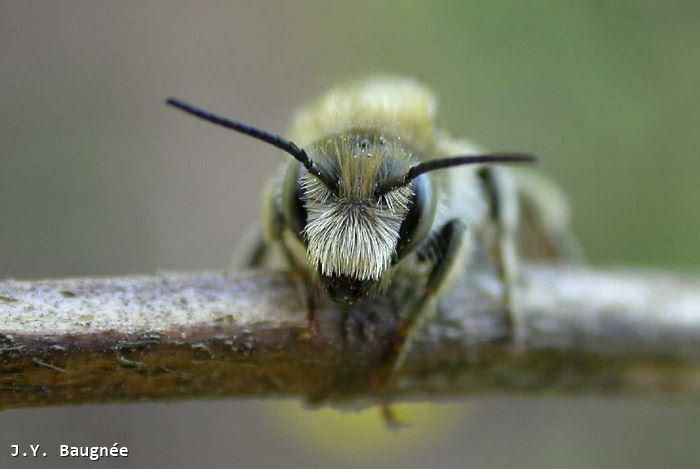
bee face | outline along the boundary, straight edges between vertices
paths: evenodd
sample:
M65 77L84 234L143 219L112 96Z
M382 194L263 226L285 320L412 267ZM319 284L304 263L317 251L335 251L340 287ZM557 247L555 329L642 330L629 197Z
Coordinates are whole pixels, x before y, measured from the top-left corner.
M373 132L358 130L338 134L312 144L306 151L319 166L338 183L335 191L296 165L288 179L284 193L288 203L287 215L290 226L295 226L307 249L307 263L333 300L349 304L356 303L380 287L387 278L387 272L398 259L398 248L416 233L418 225L430 225L430 219L426 216L425 206L433 206L422 199L430 194L415 188L424 186L424 180L419 185L414 183L383 194L378 194L377 189L385 181L405 173L417 159L398 139ZM429 226L423 232L423 238L428 231Z

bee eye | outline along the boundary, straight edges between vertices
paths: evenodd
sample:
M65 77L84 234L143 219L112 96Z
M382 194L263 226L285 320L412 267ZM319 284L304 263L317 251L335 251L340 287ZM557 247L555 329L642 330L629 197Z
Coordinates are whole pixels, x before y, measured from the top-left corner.
M292 216L294 220L293 226L296 232L300 234L306 226L307 222L308 214L303 202L304 189L302 185L302 175L296 179L294 202L294 210Z
M305 171L302 165L290 165L290 169L285 180L283 188L283 203L281 208L285 219L288 225L297 236L303 241L304 239L302 233L306 225L308 216L307 211L304 205L303 198L305 191L302 182Z
M399 232L399 240L396 247L396 253L394 258L394 262L398 261L403 255L410 252L424 240L430 230L436 210L436 200L433 194L430 178L425 177L418 177L413 182L413 195L409 210L401 225Z

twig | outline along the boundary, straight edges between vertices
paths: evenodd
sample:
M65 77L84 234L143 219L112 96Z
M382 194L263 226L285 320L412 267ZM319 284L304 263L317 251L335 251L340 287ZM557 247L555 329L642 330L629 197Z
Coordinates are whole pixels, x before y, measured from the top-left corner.
M331 304L322 304L318 312L320 333L311 338L304 326L304 310L298 286L281 273L267 272L232 274L205 272L201 273L171 273L143 276L0 282L0 408L129 400L236 396L241 397L302 396L314 402L374 402L380 394L378 383L386 372L386 356L395 341L397 298L367 304L344 313ZM518 353L511 349L499 295L500 285L487 273L473 275L468 288L456 288L444 298L435 319L419 338L393 391L394 399L429 398L488 392L531 393L615 393L700 397L700 279L637 271L606 271L547 266L528 266L519 296L527 323L527 350Z

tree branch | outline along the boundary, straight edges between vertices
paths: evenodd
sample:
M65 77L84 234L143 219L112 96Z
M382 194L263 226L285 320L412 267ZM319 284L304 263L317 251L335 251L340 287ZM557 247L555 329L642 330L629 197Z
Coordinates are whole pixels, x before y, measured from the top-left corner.
M331 304L322 304L318 312L320 333L311 337L305 328L301 288L281 273L255 272L228 275L219 271L198 273L167 273L145 276L0 282L0 408L145 399L181 399L195 397L226 397L303 396L314 402L374 402L382 396L379 383L386 372L386 356L395 341L397 297L365 304L344 314ZM473 275L468 288L454 288L441 302L436 319L420 335L392 393L392 399L441 397L484 392L535 393L615 393L696 397L700 394L700 279L637 271L602 271L546 266L527 266L519 296L527 324L527 349L518 353L510 348L498 281L486 272Z

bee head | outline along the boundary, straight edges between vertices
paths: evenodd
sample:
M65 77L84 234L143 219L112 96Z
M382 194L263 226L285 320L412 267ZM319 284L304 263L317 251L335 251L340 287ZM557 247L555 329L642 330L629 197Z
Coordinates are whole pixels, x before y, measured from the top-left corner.
M416 161L415 157L394 138L369 131L356 130L337 134L314 143L307 150L309 156L334 182L332 187L305 171L294 175L294 197L298 197L301 206L297 213L305 219L295 221L307 249L308 265L315 269L330 298L343 303L355 303L387 282L387 272L395 261L403 224L416 203L411 185L407 185L382 194L377 191L383 182L406 172ZM428 227L431 220L425 220Z

